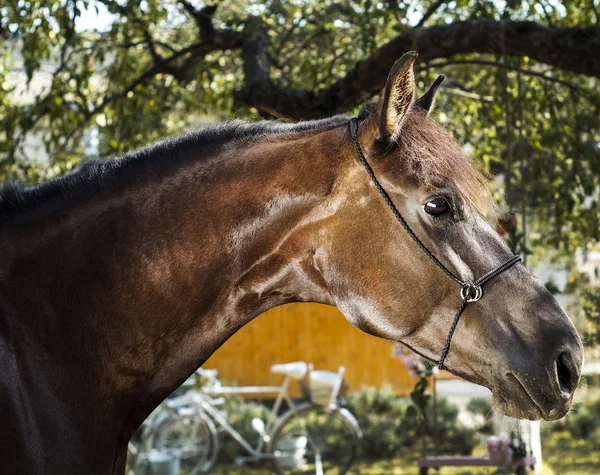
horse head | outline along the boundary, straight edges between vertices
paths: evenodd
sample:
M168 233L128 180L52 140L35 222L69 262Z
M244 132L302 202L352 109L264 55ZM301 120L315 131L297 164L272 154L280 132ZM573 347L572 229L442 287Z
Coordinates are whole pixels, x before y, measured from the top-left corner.
M351 162L334 187L330 199L342 204L334 215L323 223L314 261L328 287L333 302L353 325L368 333L403 343L428 359L438 362L444 353L444 345L450 344L445 367L454 373L491 389L498 409L508 415L521 418L554 420L568 413L580 375L583 356L581 341L573 325L553 296L525 266L511 259L512 253L483 215L492 201L487 181L460 146L446 130L429 117L436 91L443 78L438 78L428 92L413 104L415 81L413 66L416 54L408 53L393 66L379 102L363 109L356 126ZM457 283L471 283L508 261L510 265L480 287L465 288ZM409 229L403 229L391 208L395 208ZM358 158L362 152L370 166L364 166ZM457 328L450 343L448 335L454 324ZM464 310L459 321L456 312L464 303Z

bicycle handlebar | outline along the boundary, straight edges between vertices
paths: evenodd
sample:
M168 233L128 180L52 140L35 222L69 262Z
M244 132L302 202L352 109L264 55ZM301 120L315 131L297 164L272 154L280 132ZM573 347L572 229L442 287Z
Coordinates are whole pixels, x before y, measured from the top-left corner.
M196 404L200 402L202 398L196 391L191 390L180 396L166 400L166 404L170 409L174 409L182 407L188 405L192 404Z
M213 398L200 392L194 390L190 390L181 396L169 399L168 398L165 402L169 409L176 409L192 405L200 405L204 401L208 402L211 406L217 406L221 405L225 403L225 399L221 397L219 398Z

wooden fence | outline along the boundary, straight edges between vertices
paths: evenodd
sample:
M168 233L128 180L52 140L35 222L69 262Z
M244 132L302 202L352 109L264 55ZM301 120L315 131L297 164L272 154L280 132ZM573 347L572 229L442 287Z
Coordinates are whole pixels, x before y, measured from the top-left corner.
M262 315L243 328L222 346L205 364L204 368L217 368L224 382L242 385L271 385L280 383L281 377L269 373L270 364L298 361L313 363L316 369L336 370L340 366L346 366L346 381L352 392L364 386L392 386L398 395L409 394L416 381L411 378L400 360L392 356L393 343L363 333L356 329L333 307L317 304L290 304L272 310ZM295 395L299 394L294 384Z

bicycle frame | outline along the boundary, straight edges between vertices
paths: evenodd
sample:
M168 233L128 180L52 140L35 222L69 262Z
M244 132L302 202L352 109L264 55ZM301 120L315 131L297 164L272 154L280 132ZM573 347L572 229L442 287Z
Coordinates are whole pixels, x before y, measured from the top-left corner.
M217 371L198 368L197 373L206 380L201 390L190 390L183 395L172 398L165 401L166 411L157 414L143 432L139 447L131 447L130 455L137 456L142 452L145 444L152 441L151 437L162 429L163 422L169 421L171 415L204 419L215 445L211 464L218 453L218 442L215 425L229 434L245 451L248 455L237 457L236 463L241 464L251 461L276 458L280 456L279 451L272 445L282 427L299 414L315 407L324 407L330 410L341 410L336 401L343 379L344 368L340 367L337 373L337 379L332 386L328 401L320 402L318 395L316 406L314 401L297 405L292 401L289 392L290 381L301 379L306 375L306 369L297 370L287 373L288 369L272 367L272 372L284 376L281 386L263 386L223 387L217 377ZM223 394L277 394L276 398L265 424L261 421L260 427L255 425L254 419L252 425L260 436L254 448L228 421L226 413L218 408L224 401ZM313 373L316 382L327 387L327 375L317 373L332 373L325 371L312 373L312 365L309 365L311 384L311 398L316 397L312 391ZM307 434L309 443L315 451L316 475L323 475L320 448L311 441L311 437ZM348 411L342 408L341 415L349 423L360 439L360 431L357 421ZM278 414L285 400L287 409L279 418Z
M207 395L242 394L258 394L277 393L277 397L270 413L268 417L265 429L265 434L260 437L256 447L252 447L228 422L208 401L204 400L201 403L202 409L221 427L227 431L251 456L259 458L266 458L273 454L265 454L263 450L270 434L274 427L275 423L278 419L277 415L283 401L285 401L290 411L295 411L296 407L292 401L288 393L289 384L293 378L290 376L286 376L281 386L257 386L235 387L223 387L207 388L201 392Z

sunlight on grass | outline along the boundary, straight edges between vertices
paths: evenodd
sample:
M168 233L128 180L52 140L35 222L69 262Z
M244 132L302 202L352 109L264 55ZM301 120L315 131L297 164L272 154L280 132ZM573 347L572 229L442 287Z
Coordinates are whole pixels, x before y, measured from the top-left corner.
M418 475L419 471L416 460L402 459L401 458L386 461L366 462L356 463L347 475ZM543 465L542 475L597 475L600 453L597 452L581 459L574 454L572 458L566 457L559 467L553 469L547 461ZM510 474L515 472L506 469L486 468L453 468L447 467L437 472L431 469L429 474L444 475L491 475ZM211 472L216 474L229 475L272 475L272 471L267 467L259 468L218 466Z

